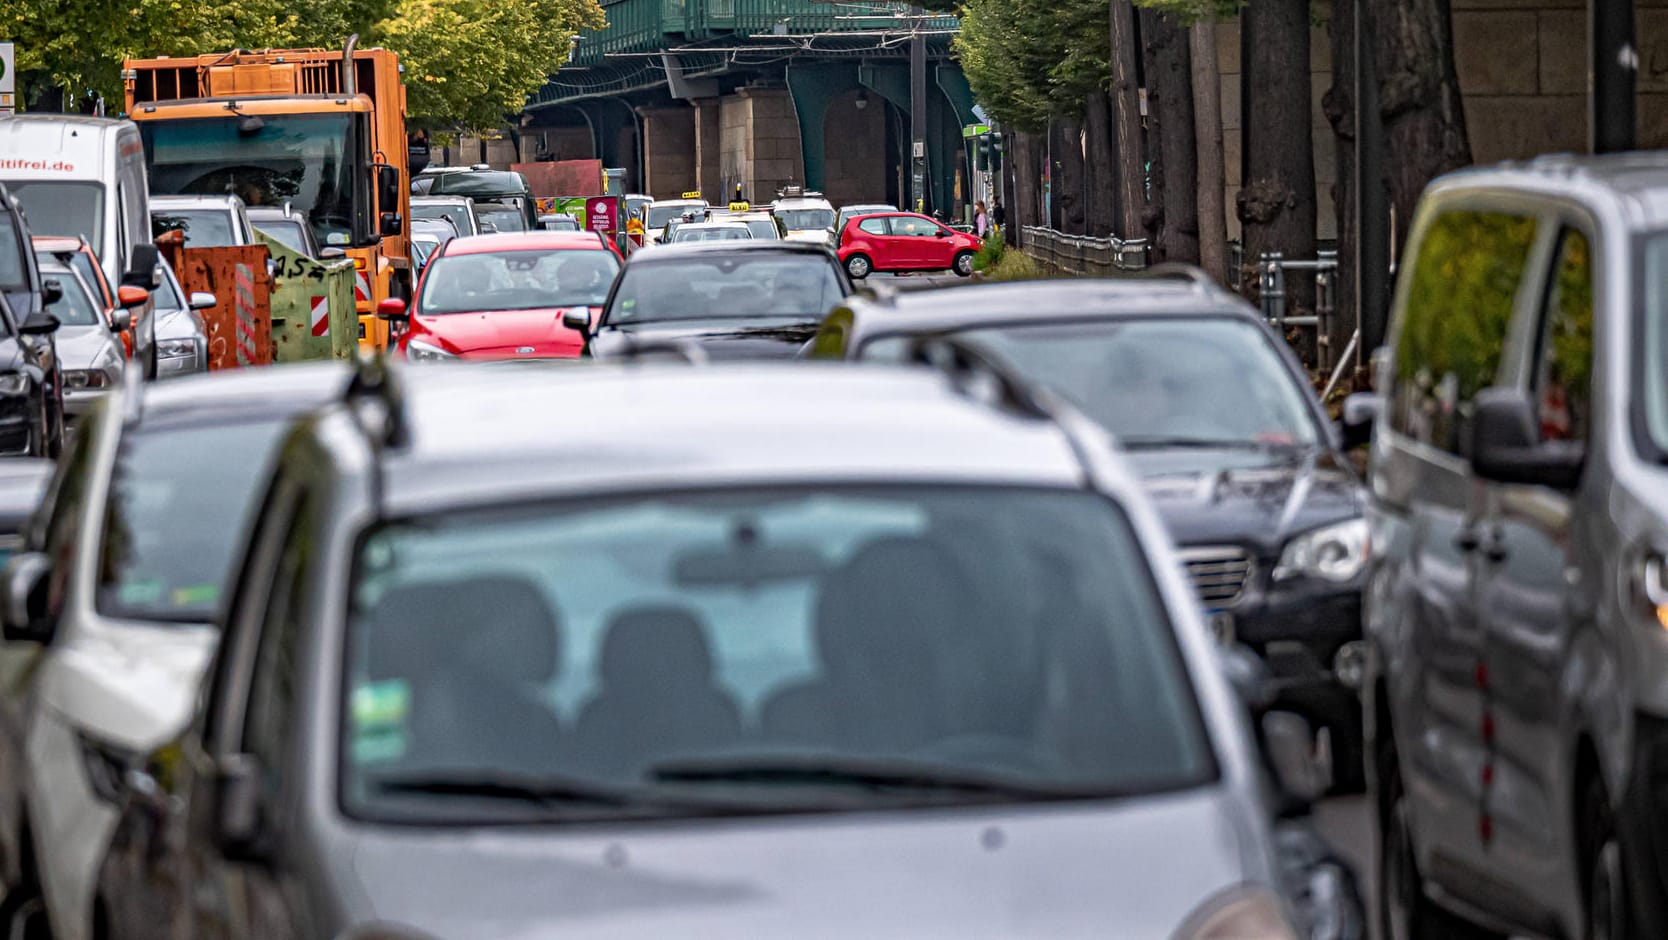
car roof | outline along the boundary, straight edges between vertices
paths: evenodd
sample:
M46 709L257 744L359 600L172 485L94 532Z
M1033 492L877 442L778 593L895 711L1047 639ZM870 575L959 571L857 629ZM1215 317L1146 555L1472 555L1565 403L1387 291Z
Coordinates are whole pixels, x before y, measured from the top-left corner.
M352 364L344 361L324 360L223 370L144 384L141 424L156 419L225 414L296 414L315 409L341 396L353 372Z
M472 236L462 236L449 241L446 252L447 256L508 251L565 249L590 250L605 250L600 240L592 232L530 231L528 232L500 233Z
M651 486L708 486L736 482L929 480L1081 487L1085 472L1071 438L1060 423L982 404L935 370L901 367L863 367L816 363L743 363L699 367L641 362L558 369L506 369L470 363L407 367L399 377L406 444L386 452L385 491L390 509L397 513L450 503L501 502L527 495ZM585 401L585 408L528 408L529 401ZM482 454L490 454L491 473L483 473Z
M1569 196L1592 203L1605 202L1615 206L1632 225L1645 230L1668 226L1668 153L1656 150L1602 155L1550 154L1523 161L1515 161L1460 170L1438 178L1429 188L1432 195L1483 189L1519 189L1552 196Z
M448 204L466 204L471 201L471 197L460 195L413 195L410 200L412 204L429 204L433 205Z
M886 292L878 296L857 294L844 301L858 331L888 333L918 333L1032 322L1077 322L1115 318L1147 318L1166 315L1205 314L1236 317L1260 323L1261 315L1235 294L1187 276L1130 276L1118 278L1072 279L956 285L932 290Z
M307 216L305 211L286 206L250 206L245 208L247 214L252 220L258 218L264 221L281 220L300 223L305 221Z
M802 196L800 197L791 197L775 200L772 205L776 209L788 210L797 209L834 208L826 198Z
M37 252L44 251L53 253L74 252L92 254L91 248L82 237L36 235L31 238L32 244Z
M229 195L152 195L148 198L152 205L153 210L160 205L167 208L198 208L229 209L243 204L237 196Z
M674 243L663 243L651 251L634 253L628 260L628 265L637 263L639 258L644 263L667 261L691 255L719 254L730 252L804 254L833 259L832 255L825 243L795 242L784 240L755 239L726 241Z

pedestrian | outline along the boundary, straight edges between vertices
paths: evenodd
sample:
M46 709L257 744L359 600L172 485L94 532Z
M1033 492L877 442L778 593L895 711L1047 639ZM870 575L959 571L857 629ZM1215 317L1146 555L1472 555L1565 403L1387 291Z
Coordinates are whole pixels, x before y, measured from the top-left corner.
M982 200L978 200L975 204L973 224L976 237L983 239L988 236L990 223L985 204Z
M1006 212L998 196L994 202L992 214L992 219L996 227L1000 229L1006 225Z

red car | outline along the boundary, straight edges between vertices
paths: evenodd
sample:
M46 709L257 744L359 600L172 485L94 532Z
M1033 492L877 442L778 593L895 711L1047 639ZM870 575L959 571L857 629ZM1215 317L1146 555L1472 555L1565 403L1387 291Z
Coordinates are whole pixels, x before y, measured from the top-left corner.
M953 230L924 215L912 213L893 212L856 216L849 220L840 235L837 253L849 276L855 279L863 278L873 271L923 271L952 270L964 278L972 273L974 256L982 246L978 237Z
M591 232L534 232L463 237L450 240L432 255L421 277L415 302L409 313L398 298L385 299L379 307L379 316L404 324L396 345L411 360L538 358L579 358L585 336L564 323L564 316L584 311L588 319L600 312L621 265L615 253Z

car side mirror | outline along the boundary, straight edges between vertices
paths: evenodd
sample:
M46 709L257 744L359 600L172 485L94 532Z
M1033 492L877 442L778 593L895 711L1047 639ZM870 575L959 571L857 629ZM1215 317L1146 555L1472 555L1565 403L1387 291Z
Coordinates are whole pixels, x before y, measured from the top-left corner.
M376 314L378 318L394 324L404 324L409 318L405 301L397 297L389 297L379 301L376 310Z
M110 312L110 328L113 333L124 333L132 327L133 315L129 309L118 308Z
M399 175L397 168L391 165L378 163L373 168L375 174L374 178L377 188L377 204L384 209L383 215L398 214L386 211L388 206L397 206L400 198Z
M235 754L219 758L214 775L214 790L213 834L217 849L228 859L239 861L263 861L270 856L262 773L258 760L251 754Z
M141 243L132 248L129 268L123 278L123 282L148 289L153 289L161 283L161 274L159 269L160 255L158 248L154 243Z
M47 609L48 582L51 566L48 556L38 552L20 552L9 559L0 578L0 629L8 642L50 643L53 632Z
M1271 707L1274 701L1274 690L1267 665L1264 660L1244 644L1238 643L1218 649L1221 667L1226 678L1236 694L1254 715L1261 715Z
M218 301L214 294L206 291L195 291L190 294L188 301L189 309L198 310L210 309L218 305Z
M590 334L591 324L590 312L588 308L570 308L564 311L562 318L562 323L564 327L586 336Z
M403 218L399 213L391 212L385 212L380 214L379 231L384 236L399 236L403 230Z
M61 321L54 315L43 310L30 315L19 327L19 333L30 336L44 336L52 334L60 328Z
M145 288L126 284L118 286L117 294L118 306L125 310L143 306L150 298L150 291Z
M1379 394L1371 392L1357 392L1346 397L1342 405L1339 426L1341 433L1341 443L1346 450L1369 443L1374 425L1383 408L1383 399Z
M496 233L499 231L495 223L483 220L479 222L480 231L484 234Z
M938 229L935 234L937 238L945 238L950 237L952 233L948 230L944 229Z
M1317 737L1307 719L1293 712L1277 710L1263 715L1260 722L1260 736L1265 760L1288 804L1305 807L1324 795L1330 786L1333 772L1329 738Z
M43 280L41 293L43 305L50 305L56 303L62 299L64 294L61 282L54 277Z
M346 257L346 252L342 249L338 247L327 247L320 250L319 255L319 260L328 260Z
M1546 486L1557 489L1572 490L1579 483L1585 459L1585 445L1576 441L1542 441L1540 434L1536 409L1527 392L1517 388L1491 387L1479 391L1473 399L1470 458L1474 470L1479 478L1496 482Z

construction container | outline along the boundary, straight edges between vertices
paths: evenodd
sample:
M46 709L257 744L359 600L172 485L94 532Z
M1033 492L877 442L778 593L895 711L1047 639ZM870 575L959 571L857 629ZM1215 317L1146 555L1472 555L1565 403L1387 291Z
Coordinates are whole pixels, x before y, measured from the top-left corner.
M355 300L354 264L351 258L315 260L289 248L276 240L257 233L273 260L273 283L270 294L272 362L353 358L358 350L358 317Z

